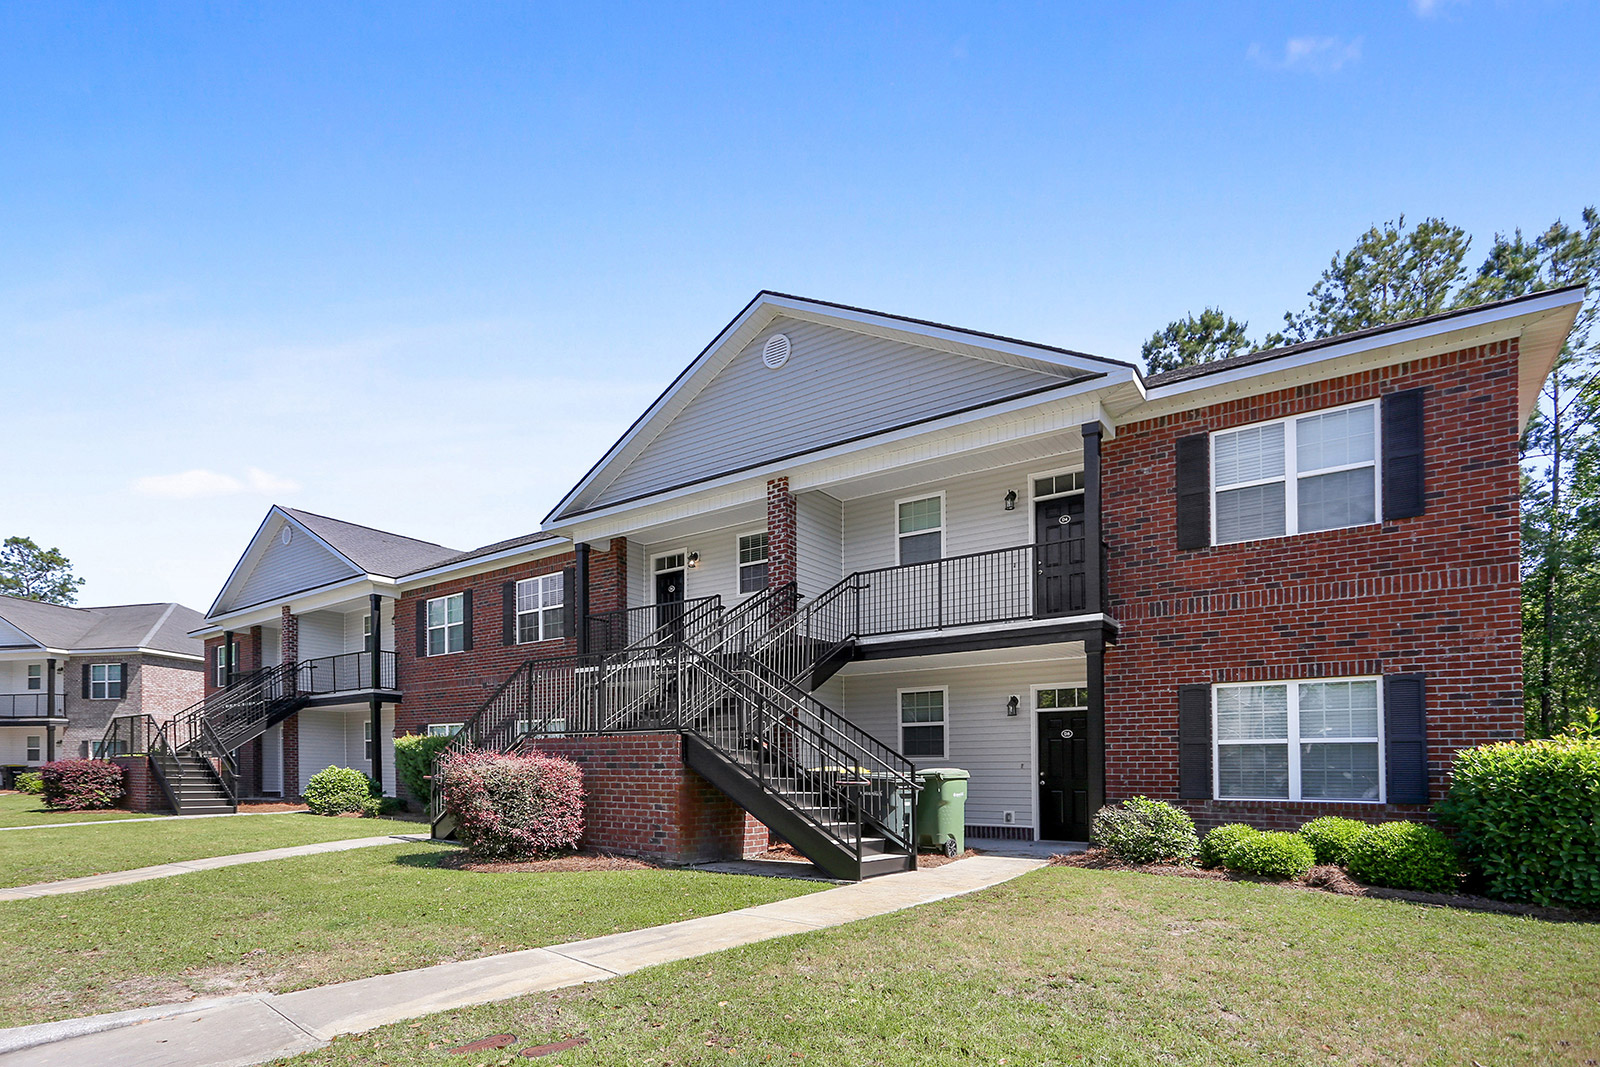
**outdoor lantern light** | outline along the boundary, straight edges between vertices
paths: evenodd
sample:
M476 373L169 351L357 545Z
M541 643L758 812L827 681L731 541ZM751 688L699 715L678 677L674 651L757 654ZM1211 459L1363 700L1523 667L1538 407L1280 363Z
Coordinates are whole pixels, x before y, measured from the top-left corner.
M1015 490L1008 490L1004 499L1004 510L1009 511L1014 511L1018 495Z
M1019 697L1015 695L1011 695L1008 700L1006 706L1007 716L1018 716L1020 702Z
M700 560L700 554L697 552L691 552L687 558L688 567L693 568L697 568Z

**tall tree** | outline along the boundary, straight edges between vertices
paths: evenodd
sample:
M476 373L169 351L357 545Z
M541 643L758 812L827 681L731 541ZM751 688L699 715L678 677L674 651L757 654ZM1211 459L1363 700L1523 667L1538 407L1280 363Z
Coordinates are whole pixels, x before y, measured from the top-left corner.
M1369 228L1348 252L1337 253L1309 293L1309 306L1297 313L1285 313L1283 330L1266 338L1269 347L1315 339L1437 313L1449 308L1466 273L1465 260L1471 241L1462 229L1431 217L1407 233L1404 215L1397 220Z
M1246 335L1247 323L1237 321L1217 309L1205 307L1198 317L1192 314L1171 323L1151 336L1142 347L1141 353L1149 373L1154 374L1228 357L1251 347Z
M86 581L73 575L70 561L56 548L42 549L30 537L14 536L6 539L0 546L0 594L62 605L73 605L76 601L77 591Z

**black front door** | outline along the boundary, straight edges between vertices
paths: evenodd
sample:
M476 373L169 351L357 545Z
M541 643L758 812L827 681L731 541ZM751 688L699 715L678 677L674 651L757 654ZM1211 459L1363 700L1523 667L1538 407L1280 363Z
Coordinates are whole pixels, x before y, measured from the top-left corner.
M1038 724L1040 838L1046 840L1087 841L1089 834L1088 788L1089 777L1088 711L1080 709L1043 711L1037 714Z
M1084 522L1084 496L1080 494L1038 502L1036 506L1036 541L1037 547L1036 614L1041 617L1080 613L1086 610Z
M657 571L655 578L655 602L658 606L656 611L658 628L675 623L682 619L684 594L684 571L680 569Z

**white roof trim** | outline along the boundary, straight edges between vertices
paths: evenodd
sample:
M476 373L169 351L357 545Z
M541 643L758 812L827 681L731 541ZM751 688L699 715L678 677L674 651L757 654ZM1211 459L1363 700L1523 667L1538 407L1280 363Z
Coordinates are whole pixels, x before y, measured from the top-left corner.
M278 505L272 505L248 543L245 551L233 568L204 616L209 620L213 618L218 606L240 574L245 563L256 553L257 543L270 520L276 515L281 516L284 521L292 523L296 530L302 532L346 564L359 575L364 574L364 569ZM243 608L228 613L233 614Z

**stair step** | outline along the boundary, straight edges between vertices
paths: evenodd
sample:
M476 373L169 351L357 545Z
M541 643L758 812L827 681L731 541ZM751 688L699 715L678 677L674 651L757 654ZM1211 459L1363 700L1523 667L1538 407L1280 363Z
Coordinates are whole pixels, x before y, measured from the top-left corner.
M915 869L912 857L905 853L891 853L882 855L861 858L861 878L871 877Z

